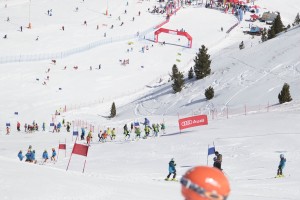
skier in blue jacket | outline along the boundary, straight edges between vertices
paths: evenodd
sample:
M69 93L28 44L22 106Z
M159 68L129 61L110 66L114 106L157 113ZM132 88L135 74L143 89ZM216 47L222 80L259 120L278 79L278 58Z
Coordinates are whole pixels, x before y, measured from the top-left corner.
M25 162L32 162L32 154L31 150L27 150L29 151L25 154L26 159Z
M31 162L37 163L35 162L37 162L35 158L35 150L33 150L31 154Z
M176 164L174 160L174 159L173 157L169 163L169 174L168 174L166 179L164 180L168 181L171 175L172 174L173 174L173 178L171 180L173 181L177 179L175 179L176 177L176 167L175 169Z
M42 155L42 158L44 159L44 163L45 162L49 159L47 150L45 150Z
M20 161L22 161L24 157L22 154L22 150L20 150L18 154L18 159L19 157Z
M52 152L51 161L55 161L56 159L55 160L56 154L56 152L54 148L52 148Z
M285 159L284 154L280 154L280 162L278 168L277 175L278 177L282 177L283 176L282 171L285 166L286 161L286 157Z

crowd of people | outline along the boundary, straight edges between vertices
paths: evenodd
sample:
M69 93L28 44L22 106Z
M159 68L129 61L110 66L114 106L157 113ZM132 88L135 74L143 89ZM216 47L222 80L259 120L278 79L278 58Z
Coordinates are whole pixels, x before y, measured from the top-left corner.
M18 155L17 155L20 161L24 161L22 160L25 159L25 162L34 163L36 164L37 163L36 156L36 151L32 149L32 147L33 146L29 145L27 152L24 156L22 150L19 151ZM49 157L47 150L45 149L41 156L42 160L41 164L42 163L46 163L48 161ZM55 162L56 160L56 152L55 148L52 148L52 153L50 159L51 161Z
M152 123L152 126L150 123L149 119L145 117L144 122L132 122L130 125L130 131L127 125L126 123L123 128L123 133L126 140L127 138L127 140L131 138L131 133L134 133L135 135L134 139L140 139L141 137L141 134L142 132L140 124L144 125L144 136L141 138L145 139L148 139L146 138L150 137L150 133L152 132L152 137L158 137L158 136L161 130L162 134L165 134L166 127L164 122L160 123Z

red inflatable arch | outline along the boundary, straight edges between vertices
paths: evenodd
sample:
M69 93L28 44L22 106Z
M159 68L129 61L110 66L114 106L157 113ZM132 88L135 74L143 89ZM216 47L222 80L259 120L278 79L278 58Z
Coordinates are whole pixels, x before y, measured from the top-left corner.
M183 31L172 30L163 28L158 28L160 29L156 30L154 34L155 34L155 41L157 44L158 40L158 35L161 33L166 33L176 35L185 36L188 40L188 47L191 48L192 46L192 38L187 32Z

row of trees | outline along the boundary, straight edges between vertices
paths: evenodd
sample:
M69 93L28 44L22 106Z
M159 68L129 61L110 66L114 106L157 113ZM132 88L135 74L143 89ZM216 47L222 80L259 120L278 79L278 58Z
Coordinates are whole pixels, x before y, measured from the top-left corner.
M188 79L193 79L195 76L196 80L202 79L211 74L210 63L211 65L210 55L207 53L208 49L203 45L202 45L194 60L195 64L194 63L194 68L191 67L188 73ZM185 80L184 79L184 74L178 70L178 67L174 64L172 68L171 80L173 80L172 88L175 93L180 92L184 87ZM279 102L281 104L283 103L292 101L292 100L289 89L290 86L286 83L285 83L281 91L278 96ZM205 96L208 101L214 97L214 91L213 87L209 86L205 91ZM278 30L275 27L274 30ZM279 18L280 20L280 14L279 16L278 20Z
M210 55L207 53L208 49L203 45L202 45L194 60L195 64L193 69L192 66L188 73L188 79L193 79L195 76L196 80L202 79L211 74L210 63L211 65ZM170 75L172 82L173 80L172 88L175 93L180 92L184 87L185 83L184 78L184 74L178 70L178 67L174 64L172 68L172 74ZM205 95L208 100L213 98L214 96L214 91L212 87L206 88Z
M265 27L262 32L261 41L264 42L270 39L275 38L278 33L280 33L288 28L290 28L290 25L288 25L285 29L285 27L282 22L281 19L280 13L278 13L278 14L274 21L272 25L268 30ZM296 26L300 24L300 19L299 14L298 12L294 21L293 26Z

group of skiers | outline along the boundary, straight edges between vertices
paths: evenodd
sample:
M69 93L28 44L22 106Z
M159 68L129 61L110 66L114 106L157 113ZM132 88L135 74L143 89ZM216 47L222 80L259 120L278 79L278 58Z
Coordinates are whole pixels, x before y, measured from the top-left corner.
M153 136L157 137L160 131L161 130L164 135L166 127L164 122L163 122L160 124L156 123L152 123L152 125L150 125L150 121L146 117L143 123L142 122L140 123L144 125L144 130L145 136L144 134L143 139L145 139L150 136L151 129L152 131L152 136ZM126 123L123 128L123 133L125 137L125 139L130 139L130 133L135 133L135 139L140 138L141 138L141 133L142 133L139 122L132 122L130 126L130 131Z
M24 161L23 160L25 157L25 162L36 163L37 163L36 157L36 153L35 150L32 150L32 146L30 144L27 151L27 152L24 157L22 150L19 151L18 155L17 155L20 161ZM45 161L46 163L49 158L47 150L44 150L43 155L42 153L43 163L44 163ZM52 148L52 152L51 157L50 156L51 161L56 161L56 153L55 148Z
M111 129L108 127L107 129L103 131L101 129L100 132L99 131L98 135L99 142L106 142L108 137L109 137L111 141L114 140L115 140L116 136L116 130L115 128Z
M62 121L62 123L60 122L56 123L58 124L53 123L53 128L52 132L60 132L62 126L66 127L67 132L70 132L71 124L70 122L65 122L64 118ZM35 131L39 131L39 126L37 122L33 121L32 124L26 123L24 125L24 129L25 133L31 133ZM8 125L6 127L6 134L9 135L11 131L10 125L8 122ZM18 120L16 125L17 131L21 131L21 124ZM44 121L42 124L42 131L46 131L46 124Z
M185 200L214 200L212 199L219 200L224 200L228 198L230 191L230 184L227 178L224 174L221 169L222 155L216 151L215 153L216 157L214 157L214 167L204 166L197 166L190 169L182 176L180 180L181 188L181 192ZM167 181L178 181L176 178L176 164L173 157L168 164L169 173L165 179ZM283 154L280 154L280 162L278 168L277 176L275 178L283 177L282 171L286 163L286 159ZM170 178L173 173L172 180Z
M164 179L167 181L177 181L176 178L176 164L173 157L171 159L168 164L168 170L169 172L166 178ZM283 169L284 169L286 163L286 159L284 155L285 154L280 154L280 161L278 166L277 175L275 178L284 177L283 173ZM215 151L215 155L214 159L213 168L217 169L222 172L224 170L221 168L222 160L222 154L221 154L217 151ZM170 177L173 173L173 177L171 180Z

